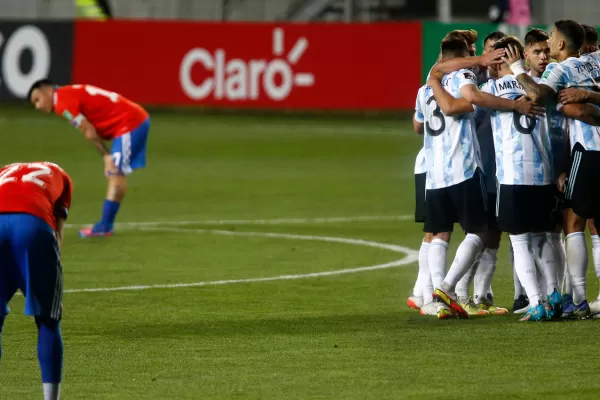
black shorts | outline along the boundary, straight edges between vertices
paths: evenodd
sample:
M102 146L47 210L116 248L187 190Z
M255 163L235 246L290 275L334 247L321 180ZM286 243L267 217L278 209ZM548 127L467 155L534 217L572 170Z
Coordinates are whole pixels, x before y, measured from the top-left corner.
M571 208L576 215L585 218L593 218L598 221L600 214L600 151L586 151L581 144L577 143L574 147L572 153L572 166L568 176L568 181L565 190L565 208ZM596 222L597 227L600 222Z
M498 190L497 209L497 225L500 231L512 234L519 234L531 232L549 232L555 229L557 222L554 218L559 202L558 199L558 191L555 184L541 186L525 185L500 185Z
M459 222L463 230L467 233L484 232L487 228L487 191L483 179L484 175L478 168L473 177L465 181L455 185L444 188L427 190L426 195L426 207L427 217L424 228L424 232L430 232L436 234L442 232L452 232L454 223Z
M415 174L415 222L421 223L425 222L426 216L425 194L426 188L426 172L421 174Z

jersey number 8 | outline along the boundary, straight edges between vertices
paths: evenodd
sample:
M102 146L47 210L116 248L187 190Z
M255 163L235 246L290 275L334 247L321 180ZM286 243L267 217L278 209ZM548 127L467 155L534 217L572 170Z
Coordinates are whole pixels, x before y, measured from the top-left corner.
M433 129L427 120L425 123L426 132L431 136L438 136L443 133L446 127L446 124L444 116L439 106L435 101L435 97L431 96L426 103L429 106L432 102L434 105L433 111L431 116L439 120L439 129Z

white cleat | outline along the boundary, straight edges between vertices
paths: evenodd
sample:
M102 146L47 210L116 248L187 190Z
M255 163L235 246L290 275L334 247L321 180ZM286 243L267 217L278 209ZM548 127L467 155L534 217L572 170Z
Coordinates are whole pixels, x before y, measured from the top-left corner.
M417 310L419 310L423 305L423 297L420 297L412 296L407 299L407 304L409 307L410 308Z
M420 310L420 314L423 315L437 316L438 314L438 303L434 302L429 302L421 307Z
M591 317L594 318L599 318L600 316L600 297L589 304Z
M515 313L513 314L524 314L528 311L529 307L529 305L525 307L517 310L513 312Z

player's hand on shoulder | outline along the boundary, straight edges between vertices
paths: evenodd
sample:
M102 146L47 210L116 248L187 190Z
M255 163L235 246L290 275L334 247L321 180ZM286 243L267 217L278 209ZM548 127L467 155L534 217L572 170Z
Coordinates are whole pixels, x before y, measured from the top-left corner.
M118 169L115 165L114 159L113 158L111 154L108 154L103 156L104 162L104 168L105 176L113 176L118 174Z
M563 104L579 103L583 103L587 101L587 91L582 89L574 88L567 88L559 91L558 101Z

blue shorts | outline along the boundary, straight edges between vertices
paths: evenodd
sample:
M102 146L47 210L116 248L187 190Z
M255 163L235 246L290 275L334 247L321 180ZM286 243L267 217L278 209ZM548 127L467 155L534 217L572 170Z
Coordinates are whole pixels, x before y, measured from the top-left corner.
M112 145L111 153L116 166L121 174L126 175L130 175L134 169L144 168L146 164L146 160L147 142L150 125L150 117L134 130L114 139Z
M31 316L37 316L60 320L62 315L63 276L59 250L54 231L44 220L30 214L0 213L0 316L4 316L9 312L8 303L19 289L26 297L25 314Z

